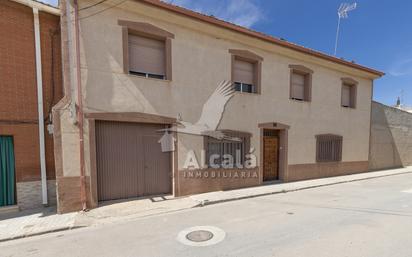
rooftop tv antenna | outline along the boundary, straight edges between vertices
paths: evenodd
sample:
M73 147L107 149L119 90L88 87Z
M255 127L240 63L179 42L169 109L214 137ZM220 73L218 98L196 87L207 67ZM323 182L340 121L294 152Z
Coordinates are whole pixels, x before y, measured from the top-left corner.
M338 42L340 26L340 20L343 18L348 18L348 12L356 9L357 5L357 3L356 2L351 4L347 3L342 3L339 8L338 11L338 20L336 36L335 45L334 54L336 57L337 52Z

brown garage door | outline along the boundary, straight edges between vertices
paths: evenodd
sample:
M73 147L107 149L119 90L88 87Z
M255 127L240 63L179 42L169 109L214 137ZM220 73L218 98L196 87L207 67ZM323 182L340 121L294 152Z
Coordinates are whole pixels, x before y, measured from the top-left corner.
M165 127L165 125L133 123L124 122L96 121L96 148L98 191L98 197L99 201L129 198L149 195L166 194L171 192L171 153L162 153L160 144L158 142L162 134L156 131Z

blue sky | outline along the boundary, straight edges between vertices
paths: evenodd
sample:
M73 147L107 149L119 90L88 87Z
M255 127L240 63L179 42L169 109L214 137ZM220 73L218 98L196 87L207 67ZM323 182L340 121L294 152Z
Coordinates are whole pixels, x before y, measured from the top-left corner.
M377 69L386 73L384 77L375 82L374 100L390 105L394 104L398 96L403 96L403 103L412 106L412 1L408 1L374 0L357 0L358 8L349 13L349 19L342 19L339 44L337 56ZM318 0L314 1L306 0L168 0L168 2L211 15L290 41L329 54L333 53L337 21L337 10L342 0ZM56 5L57 0L42 0Z

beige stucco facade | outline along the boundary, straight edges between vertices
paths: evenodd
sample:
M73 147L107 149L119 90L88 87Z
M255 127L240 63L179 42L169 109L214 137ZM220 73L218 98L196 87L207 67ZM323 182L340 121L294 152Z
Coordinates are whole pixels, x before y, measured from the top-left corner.
M221 81L231 79L231 55L229 49L247 50L263 57L261 76L261 94L236 93L226 106L219 128L252 133L251 144L259 163L261 156L259 124L273 122L289 125L287 141L287 162L290 172L296 170L299 174L290 176L290 180L298 180L304 166L311 167L306 171L314 174L305 174L302 178L344 174L346 171L320 173L313 170L316 165L316 134L334 134L343 136L342 161L351 172L366 171L364 163L368 163L371 105L373 81L378 75L302 53L233 31L135 1L127 1L122 4L97 14L98 9L106 8L104 3L97 9L88 9L80 11L80 40L81 80L85 113L123 113L134 112L151 114L174 118L180 113L184 121L195 122L200 118L203 105ZM172 80L160 80L125 74L123 68L123 51L122 28L117 22L121 20L148 23L174 34L172 41ZM80 163L78 153L78 130L70 114L70 103L55 109L60 121L57 134L60 138L61 146L61 171L57 176L61 178L60 193L70 186L64 183L66 177L73 178L80 176ZM301 102L289 99L290 87L290 65L302 65L312 70L312 102ZM178 134L177 150L178 170L182 169L188 150L193 149L198 156L203 146L203 137ZM355 109L341 107L341 80L348 77L357 81L357 104ZM89 133L89 121L85 118L85 160L86 176L93 176L91 169ZM74 76L67 75L65 87L72 96L77 95L73 80ZM80 1L80 9L93 3L86 1ZM77 193L65 193L73 198L77 198ZM355 167L350 167L350 163L354 163ZM333 168L319 168L333 170Z

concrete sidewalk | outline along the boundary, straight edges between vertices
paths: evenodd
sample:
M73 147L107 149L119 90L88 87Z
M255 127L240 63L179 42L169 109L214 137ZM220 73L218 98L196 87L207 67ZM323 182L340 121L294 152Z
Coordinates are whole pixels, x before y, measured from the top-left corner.
M0 215L0 242L5 241L52 232L67 230L75 228L75 218L78 213L71 213L60 215L56 214L56 211L54 207L49 207L41 209L4 214Z
M106 224L121 223L144 217L174 212L201 206L236 200L273 194L290 192L312 188L368 179L412 173L412 166L407 168L397 169L343 176L288 183L269 184L261 186L235 190L214 192L196 195L188 197L176 198L169 196L156 197L123 201L117 201L107 202L98 208L85 212L77 212L60 215L57 215L54 208L45 208L37 211L25 212L20 212L16 214L0 215L0 242L20 238L53 232L83 227L97 226Z
M234 190L213 192L195 195L189 197L203 205L208 205L223 202L243 199L273 194L290 192L312 188L356 181L375 178L412 173L412 166L404 168L394 169L379 171L350 175L318 179L308 180L295 182L285 183L269 184L261 186Z

